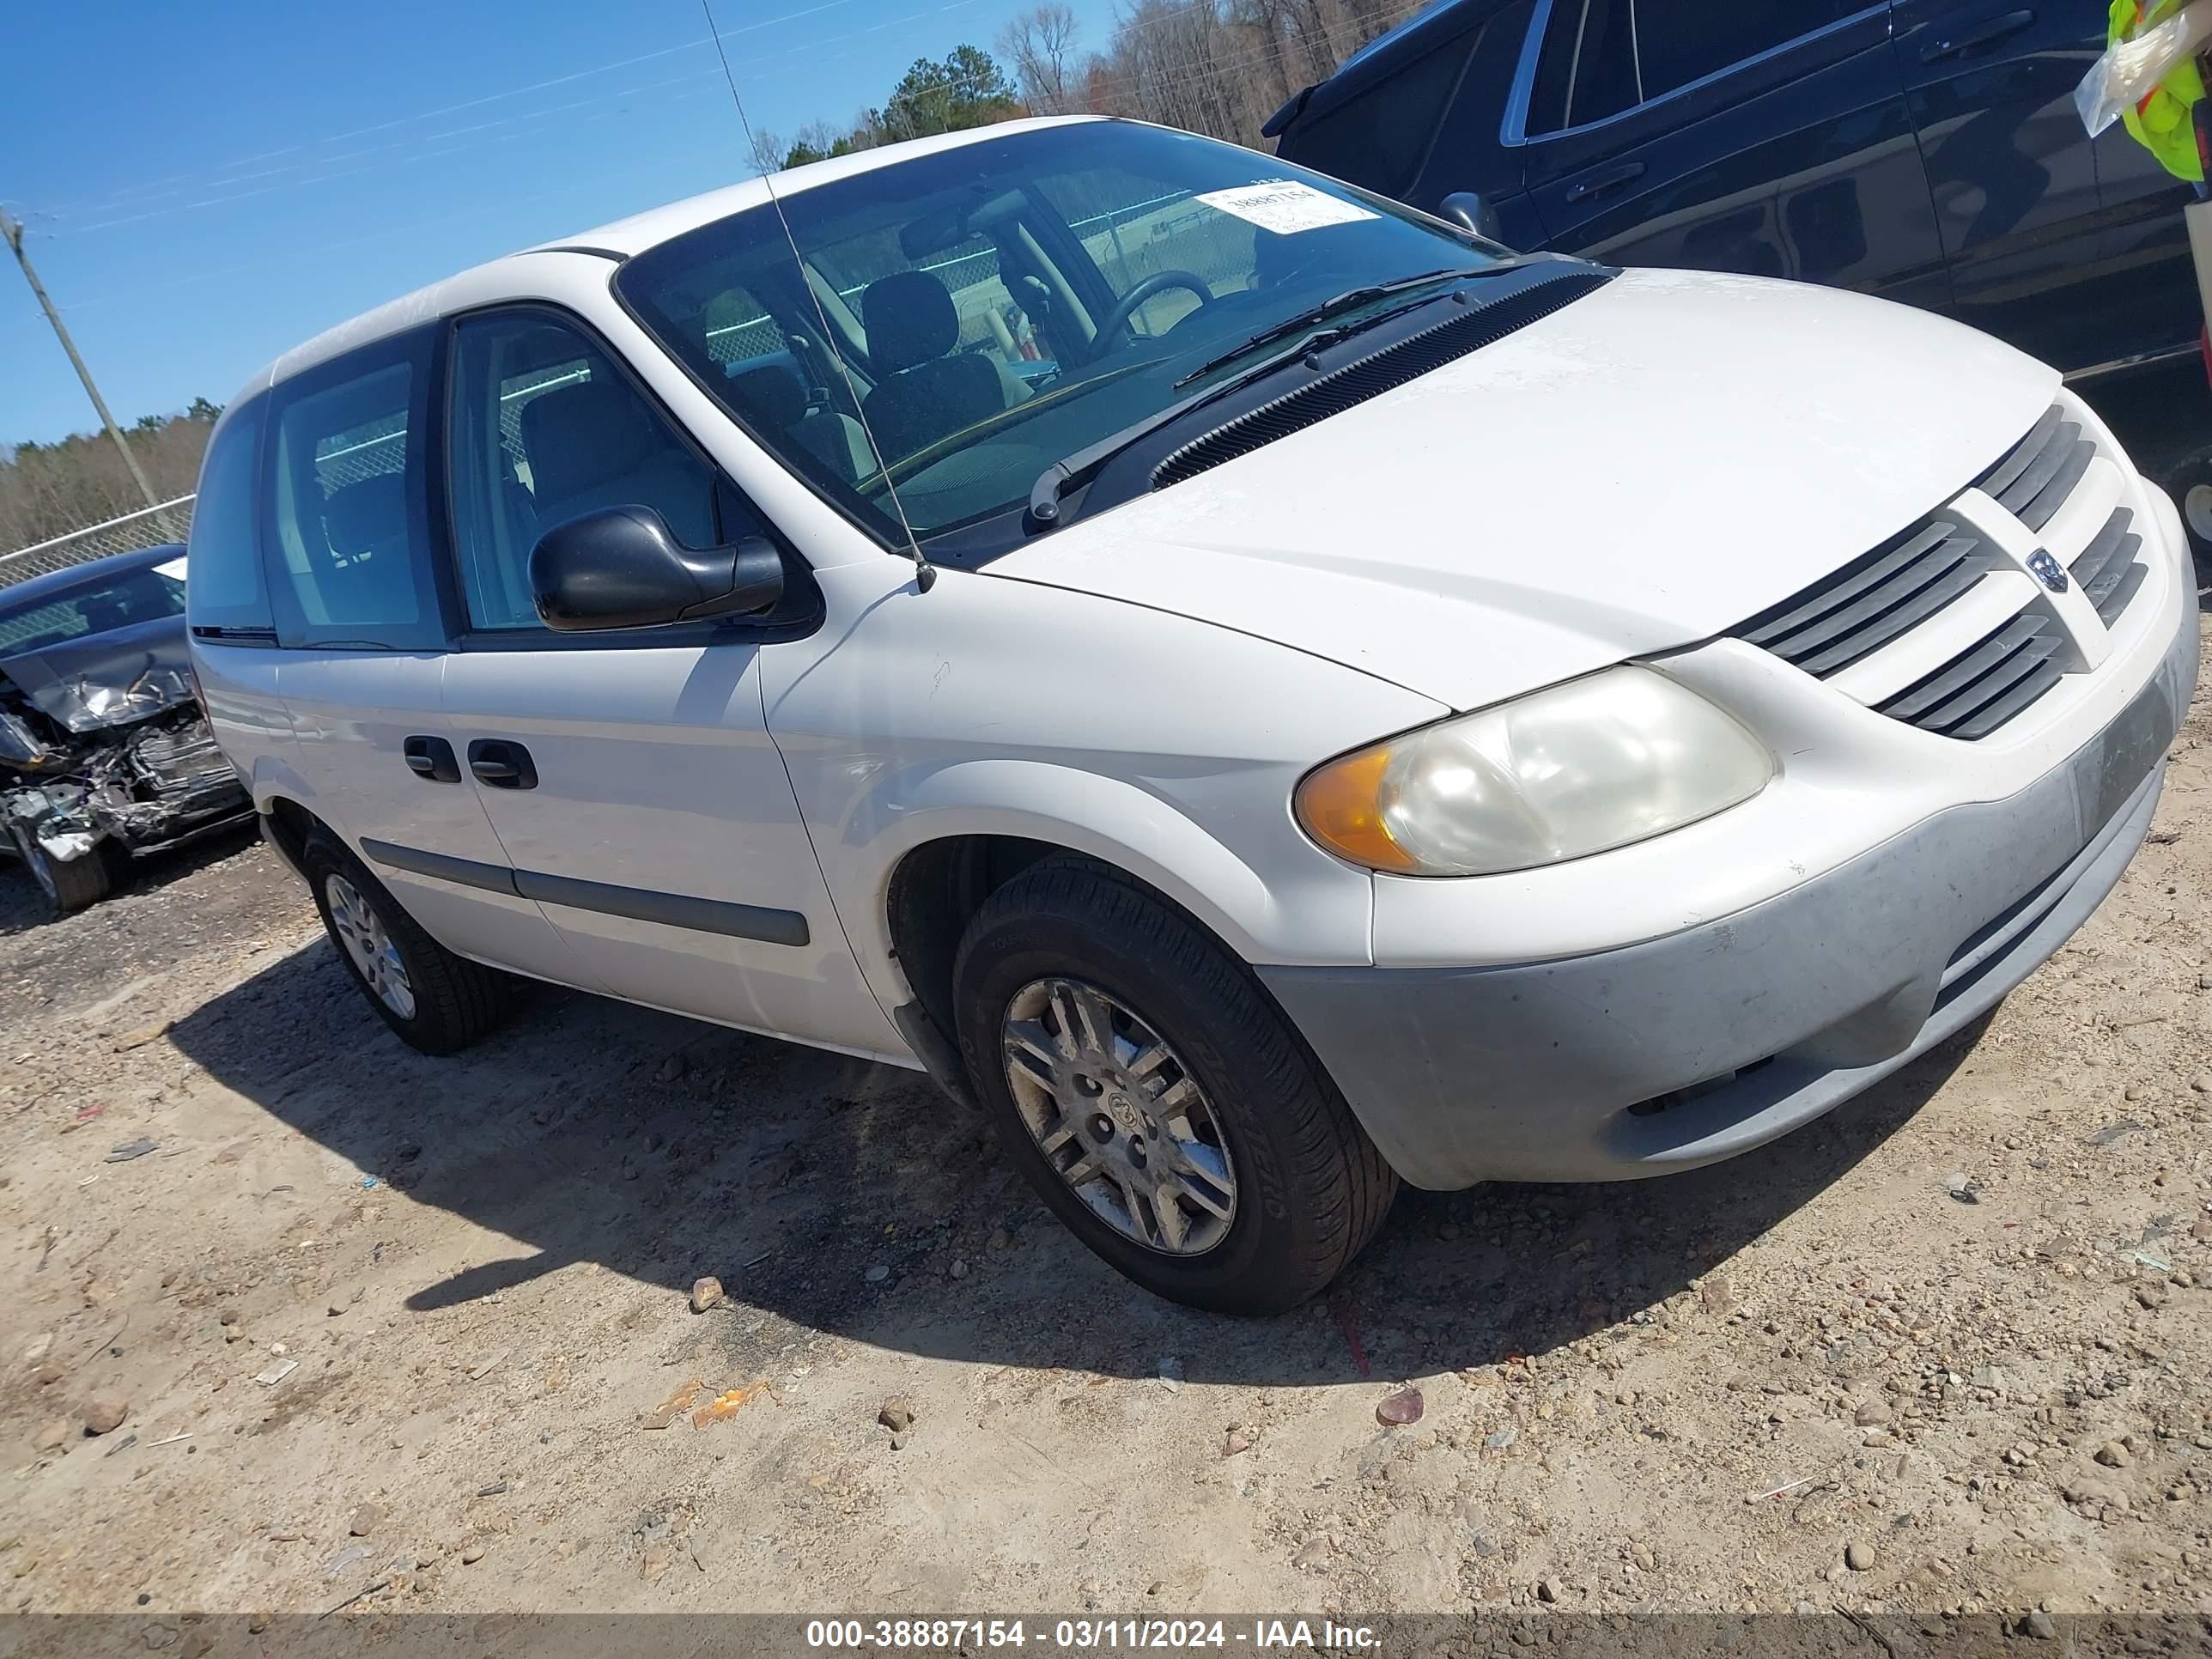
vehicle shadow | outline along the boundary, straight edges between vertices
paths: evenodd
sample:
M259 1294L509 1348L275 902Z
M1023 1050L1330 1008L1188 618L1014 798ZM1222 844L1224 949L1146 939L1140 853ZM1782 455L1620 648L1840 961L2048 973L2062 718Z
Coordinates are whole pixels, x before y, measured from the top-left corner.
M733 1367L745 1363L741 1327L829 1331L896 1351L983 1363L1146 1376L1172 1354L1188 1379L1297 1387L1363 1375L1389 1380L1543 1352L1650 1310L1713 1271L1830 1185L1918 1109L1972 1045L1978 1025L1806 1131L1727 1165L1662 1180L1594 1187L1490 1187L1454 1194L1405 1194L1384 1232L1326 1302L1278 1318L1234 1321L1177 1308L1138 1291L1075 1243L1005 1164L987 1127L917 1074L546 988L530 992L512 1023L462 1056L436 1060L408 1050L378 1022L320 939L206 1004L174 1026L171 1040L220 1082L410 1197L534 1247L418 1286L406 1301L417 1312L478 1298L586 1261L679 1295L703 1273L718 1275L734 1303L772 1316L723 1325Z

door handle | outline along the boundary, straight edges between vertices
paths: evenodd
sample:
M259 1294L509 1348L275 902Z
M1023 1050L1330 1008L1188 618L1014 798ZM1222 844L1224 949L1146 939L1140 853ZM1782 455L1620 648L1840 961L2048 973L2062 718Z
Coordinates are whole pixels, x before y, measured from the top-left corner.
M1565 200L1571 204L1593 199L1609 193L1643 176L1646 171L1646 163L1631 161L1579 181L1565 191Z
M1988 20L1958 35L1945 35L1922 50L1921 62L1933 64L1948 59L1976 56L2035 23L2037 14L2032 9L2020 9Z
M445 783L459 782L461 775L451 744L444 738L425 736L410 736L403 741L403 757L413 774L428 781Z
M471 771L477 780L488 787L509 789L531 789L538 787L538 776L529 751L520 743L496 739L476 739L469 743L467 753Z

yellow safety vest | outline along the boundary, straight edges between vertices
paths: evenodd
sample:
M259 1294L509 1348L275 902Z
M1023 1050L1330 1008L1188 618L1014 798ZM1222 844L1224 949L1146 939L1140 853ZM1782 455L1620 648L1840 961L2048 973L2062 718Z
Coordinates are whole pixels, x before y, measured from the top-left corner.
M2194 57L2182 59L2145 100L2124 110L2121 116L2129 132L2151 153L2166 170L2185 181L2202 183L2205 177L2193 127L2192 107L2206 97L2207 85ZM2155 0L2147 7L2139 0L2112 0L2109 14L2109 43L2120 42L2145 23L2159 21L2178 10L2183 0Z

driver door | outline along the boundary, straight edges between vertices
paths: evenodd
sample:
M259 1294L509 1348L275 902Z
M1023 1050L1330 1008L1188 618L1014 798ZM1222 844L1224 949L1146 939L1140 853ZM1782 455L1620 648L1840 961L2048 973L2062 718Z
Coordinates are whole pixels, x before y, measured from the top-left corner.
M445 663L443 710L516 881L606 990L626 1000L872 1055L899 1053L898 1037L859 976L764 718L761 656L810 625L817 605L804 565L790 556L792 604L761 617L586 635L556 635L542 626L530 596L528 553L543 531L582 514L618 505L653 507L684 543L702 548L772 531L605 348L572 317L533 306L472 315L455 325L448 482L467 630Z

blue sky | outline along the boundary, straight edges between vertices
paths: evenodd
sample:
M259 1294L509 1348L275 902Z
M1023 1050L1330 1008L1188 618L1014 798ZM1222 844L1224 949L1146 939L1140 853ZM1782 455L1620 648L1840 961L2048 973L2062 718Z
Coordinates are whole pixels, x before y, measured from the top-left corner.
M275 0L112 4L82 0L73 6L5 6L0 43L9 88L0 105L0 199L26 221L33 258L119 420L182 409L196 394L226 403L259 363L322 329L411 288L498 254L750 175L746 148L696 0L391 0L374 9ZM908 65L969 40L987 49L1024 0L714 0L714 12L752 122L786 138L815 118L841 122L884 97ZM11 261L0 251L0 444L91 428L96 417ZM1086 50L1103 47L1112 24L1111 0L1075 0Z

